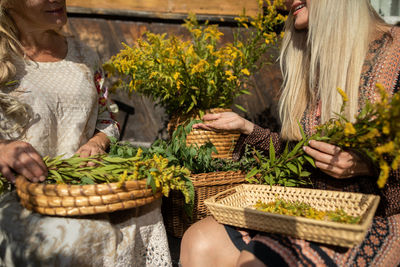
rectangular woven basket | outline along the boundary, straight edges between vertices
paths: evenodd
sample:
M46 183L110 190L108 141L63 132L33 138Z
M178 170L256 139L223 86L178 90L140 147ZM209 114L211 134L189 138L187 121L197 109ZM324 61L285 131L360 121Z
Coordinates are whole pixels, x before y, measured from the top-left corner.
M364 238L367 230L370 225L379 202L379 196L345 192L299 188L292 188L276 186L243 184L227 190L205 200L205 204L219 223L266 232L283 234L298 238L321 243L346 247L352 247L360 243ZM324 221L294 216L276 214L259 211L254 208L254 204L260 200L265 203L274 202L277 198L289 201L298 201L309 204L314 208L325 211L331 210L342 209L348 214L354 216L361 216L360 224L349 224Z
M237 186L245 181L245 174L239 171L228 171L224 172L217 172L197 174L191 176L195 191L195 200L192 219L187 215L184 209L184 198L181 192L174 190L171 191L168 198L163 197L162 206L162 212L166 229L170 235L180 238L189 226L207 216L211 215L204 204L204 200L228 189Z

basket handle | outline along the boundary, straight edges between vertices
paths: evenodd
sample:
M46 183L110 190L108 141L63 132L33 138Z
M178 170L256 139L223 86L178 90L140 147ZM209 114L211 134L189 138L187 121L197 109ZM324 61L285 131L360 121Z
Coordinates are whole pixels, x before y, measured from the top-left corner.
M218 193L215 195L209 198L209 201L215 202L219 200L220 196L222 199L222 197L226 197L231 195L237 191L235 186L231 188L226 190Z

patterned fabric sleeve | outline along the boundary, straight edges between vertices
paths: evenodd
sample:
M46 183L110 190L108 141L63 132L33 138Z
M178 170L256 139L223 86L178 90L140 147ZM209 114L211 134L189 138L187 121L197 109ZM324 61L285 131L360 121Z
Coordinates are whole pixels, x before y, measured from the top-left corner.
M120 132L119 125L110 109L111 101L108 97L108 91L104 84L104 74L101 70L97 70L94 75L94 81L99 97L99 104L97 121L96 125L96 129L104 133L108 136L116 137L118 140Z
M254 147L258 150L263 151L269 151L270 141L272 139L276 153L280 154L282 147L282 141L279 134L275 132L271 132L269 129L265 129L257 125L255 125L252 133L248 135L241 134L233 152L233 159L238 160L242 156L245 151L246 144Z

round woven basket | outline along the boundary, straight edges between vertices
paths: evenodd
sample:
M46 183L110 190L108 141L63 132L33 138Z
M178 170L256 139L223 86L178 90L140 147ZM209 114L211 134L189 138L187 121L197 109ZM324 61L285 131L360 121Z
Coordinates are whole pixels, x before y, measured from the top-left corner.
M175 237L181 238L186 230L194 223L210 215L212 215L204 204L204 200L221 192L236 186L245 182L245 173L238 171L217 172L194 174L191 177L195 191L194 207L192 217L189 217L184 210L185 200L181 192L172 189L168 198L163 197L162 208L162 212L166 229L169 234Z
M187 137L187 145L198 144L196 145L200 146L208 142L213 143L217 150L219 154L213 154L213 157L218 158L231 158L233 150L240 135L240 132L218 132L210 131L199 129L193 129ZM173 131L180 125L194 119L200 119L198 115L194 117L188 115L179 117L177 116L173 117L168 124L168 131L171 137ZM214 109L206 110L205 114L213 114L233 111L230 109L216 108Z
M132 181L125 182L121 185L118 183L83 185L51 184L33 183L22 176L17 176L16 183L17 193L23 206L28 209L35 211L41 214L63 216L76 216L100 213L113 212L119 210L134 208L151 203L162 196L162 193L158 191L154 194L151 188L147 188L146 180Z

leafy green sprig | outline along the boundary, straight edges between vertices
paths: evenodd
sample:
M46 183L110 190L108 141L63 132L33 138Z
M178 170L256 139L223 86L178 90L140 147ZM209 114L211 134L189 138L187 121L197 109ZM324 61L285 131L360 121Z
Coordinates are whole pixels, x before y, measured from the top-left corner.
M278 214L284 215L304 217L310 219L330 221L334 222L352 224L358 224L362 218L359 216L353 216L348 214L342 209L324 211L313 208L312 206L306 203L298 201L289 201L282 199L278 198L273 202L265 203L261 201L257 201L253 207L260 211Z
M224 159L211 157L213 153L218 153L215 147L210 141L201 146L186 144L187 135L191 132L193 124L200 122L199 120L193 120L184 126L180 124L173 134L171 139L167 140L158 139L152 144L150 148L143 148L143 157L146 158L150 157L155 154L163 156L173 165L183 166L191 171L192 174L215 172L216 171L236 171L241 170L245 172L249 171L253 166L257 164L256 160L248 149L244 156L239 161L235 161L231 159ZM135 154L138 148L126 142L121 143L113 139L111 144L110 155L122 156L129 156Z
M356 151L365 156L379 169L379 177L377 181L378 188L383 188L387 181L390 171L395 171L399 169L400 159L400 92L396 93L390 98L386 90L379 82L376 86L377 92L381 98L376 102L367 101L359 114L355 118L353 123L342 114L345 108L348 98L344 91L338 88L339 93L342 95L343 103L340 114L337 114L337 118L329 121L317 128L317 133L311 138L316 138L325 137L328 142L336 145L344 149L350 149Z
M302 140L295 145L293 149L289 150L289 141L286 145L283 153L278 156L276 153L272 140L270 140L269 154L267 155L262 154L258 151L255 151L256 159L259 164L250 171L246 176L247 181L250 183L274 185L293 186L305 185L311 183L308 177L312 174L307 169L307 163L314 167L315 165L313 158L304 153L302 147L310 140L305 134L303 130L301 130L302 136Z
M308 138L300 127L302 138L291 151L287 145L283 153L276 157L275 150L271 140L268 156L261 155L259 152L255 152L260 165L255 167L247 174L247 180L252 183L275 185L295 186L308 183L307 178L311 173L306 170L307 166L311 166L315 168L314 160L301 149L309 140L315 140L327 142L335 145L347 150L351 150L366 156L366 159L379 169L379 176L377 182L378 188L383 188L387 182L390 171L394 171L399 170L400 162L400 92L396 93L390 98L386 90L380 83L376 85L380 98L377 102L373 103L367 101L360 113L355 116L354 122L343 116L348 98L344 91L338 88L338 92L342 95L343 103L339 114L334 118L321 125L317 126L316 133Z

